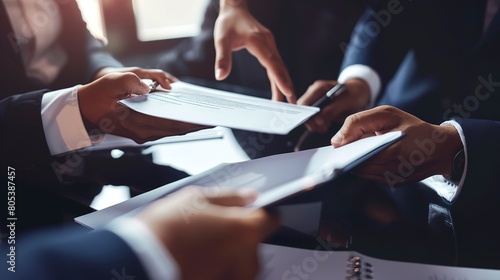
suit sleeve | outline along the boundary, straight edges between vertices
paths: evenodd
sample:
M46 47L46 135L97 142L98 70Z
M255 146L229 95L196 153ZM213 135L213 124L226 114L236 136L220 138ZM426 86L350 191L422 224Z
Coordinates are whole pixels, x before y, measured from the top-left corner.
M1 217L5 222L7 217L16 217L16 231L19 233L26 230L48 224L57 223L61 221L60 211L67 206L64 202L56 199L56 195L61 189L52 166L56 161L50 154L46 142L40 113L41 99L44 91L39 91L12 96L0 101L0 170L1 168L0 179L4 186L0 195L0 199L6 203L8 198L10 207L4 206L1 211ZM6 223L1 223L0 231L5 232Z
M500 179L500 173L498 169L500 166L500 148L498 144L500 141L500 122L498 121L459 119L457 121L462 127L468 152L467 153L467 171L464 184L460 194L456 202L456 207L463 207L465 208L482 206L488 211L487 205L497 205L499 197L494 195L500 195L500 191L497 186Z
M386 85L395 73L413 43L413 39L416 31L411 23L411 2L405 1L400 1L382 0L380 1L374 1L367 8L356 24L343 61L342 70L349 66L359 64L368 66L376 71L380 77L382 85Z
M66 279L93 279L97 280L122 279L149 279L134 253L122 239L110 231L101 230L89 232L79 229L60 229L41 232L36 232L28 236L16 239L16 244L11 244L3 249L2 255L6 256L11 250L10 246L15 246L15 274L4 267L2 274L7 274L5 279L14 279L18 280L31 279L51 280ZM10 264L6 263L9 268Z
M2 153L2 161L19 168L28 168L41 163L45 159L50 155L46 141L41 118L41 100L45 91L37 91L33 92L11 96L0 101L0 116L1 144L0 149Z
M498 253L500 246L498 239L500 232L500 225L496 219L500 214L500 206L498 202L500 198L500 173L498 169L500 165L500 122L496 121L465 119L458 119L457 121L461 126L464 133L467 150L467 168L465 181L457 198L451 206L451 210L456 237L459 260L458 265L463 264L476 267L498 268L500 257Z

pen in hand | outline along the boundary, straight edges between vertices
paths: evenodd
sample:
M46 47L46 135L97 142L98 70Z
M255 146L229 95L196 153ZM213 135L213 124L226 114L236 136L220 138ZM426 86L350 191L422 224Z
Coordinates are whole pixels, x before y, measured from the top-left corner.
M345 85L341 83L340 83L336 85L331 89L324 94L321 98L311 105L313 107L317 107L321 109L327 105L346 90Z
M321 109L328 105L329 104L336 98L346 90L345 85L341 83L339 83L332 88L328 91L319 99L310 106L315 107L317 107ZM294 151L300 151L302 146L311 133L310 131L306 129L300 136L295 146L294 147Z
M157 88L159 84L159 83L158 81L154 81L149 85L150 91L148 92L151 92Z

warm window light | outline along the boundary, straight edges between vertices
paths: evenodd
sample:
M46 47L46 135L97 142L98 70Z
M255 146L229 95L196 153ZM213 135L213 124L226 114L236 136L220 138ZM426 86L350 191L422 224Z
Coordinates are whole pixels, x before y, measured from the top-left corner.
M87 24L87 27L94 36L99 39L105 39L105 33L104 29L101 8L99 2L101 0L77 0L77 2L81 11L83 18Z
M139 41L149 41L178 38L195 36L199 34L204 15L205 9L211 0L133 0L133 5L138 36ZM87 24L87 27L94 36L101 39L105 38L105 32L100 4L100 0L77 0L79 6L83 17Z
M199 34L202 21L204 16L204 12L210 0L133 0L133 4L137 27L139 40L144 41L149 41L176 38L195 36Z

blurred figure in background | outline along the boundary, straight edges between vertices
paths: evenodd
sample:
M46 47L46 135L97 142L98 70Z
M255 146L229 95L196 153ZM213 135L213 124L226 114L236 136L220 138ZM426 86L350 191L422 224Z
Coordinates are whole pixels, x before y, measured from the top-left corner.
M53 145L59 149L70 148L75 149L85 145L98 145L104 138L85 134L87 120L77 121L71 110L74 100L55 90L72 87L76 85L89 83L107 74L115 72L132 72L140 78L157 80L164 88L169 88L175 77L159 69L142 69L134 67L126 68L106 51L103 43L92 36L87 29L75 0L62 1L58 0L1 0L0 5L0 51L1 70L0 81L1 87L0 98L4 98L17 94L44 89L53 90L52 94L41 95L42 118L52 120L44 123L44 128L55 140ZM113 163L116 169L120 169L120 174L127 174L127 168L138 171L139 166L149 171L156 171L163 175L155 178L162 182L145 182L133 189L132 195L187 176L186 173L164 166L153 165L147 157L141 155L140 159L128 160L127 156L122 156L122 161L133 162L137 165L123 164L116 160L112 161L109 151L84 156L53 152L53 166L60 174L59 182L62 187L55 193L45 193L35 190L39 195L39 199L33 200L32 209L43 209L48 204L65 205L67 211L77 215L92 211L88 206L92 200L101 190L103 184L117 184L116 179L105 173ZM29 121L37 122L37 115L22 114L18 117ZM76 134L63 133L68 127L82 133ZM74 147L71 143L76 137L80 142L78 147ZM107 132L100 128L100 136ZM42 178L50 173L39 173ZM55 118L59 111L66 112Z
M160 70L148 70L136 68L126 68L109 53L104 48L104 44L92 36L86 27L76 1L62 1L50 0L46 1L28 0L3 0L0 4L0 34L2 35L1 46L2 75L0 77L0 81L3 86L0 97L6 97L10 95L44 88L51 89L58 89L89 82L110 72L133 72L143 78L157 79L165 87L169 87L169 83L175 80L173 76Z

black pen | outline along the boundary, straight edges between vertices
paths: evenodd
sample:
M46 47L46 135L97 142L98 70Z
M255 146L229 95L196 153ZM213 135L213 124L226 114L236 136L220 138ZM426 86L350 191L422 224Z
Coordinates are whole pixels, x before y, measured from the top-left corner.
M311 105L313 107L317 107L321 109L323 108L332 102L332 101L346 90L345 85L341 83L339 83L332 88L328 91L318 100ZM311 133L310 131L306 129L300 136L295 146L294 147L294 151L300 151L302 146L307 138L309 137Z
M338 96L344 92L346 88L344 84L340 83L325 93L325 95L321 97L321 98L311 105L313 107L317 107L321 109L327 105Z

